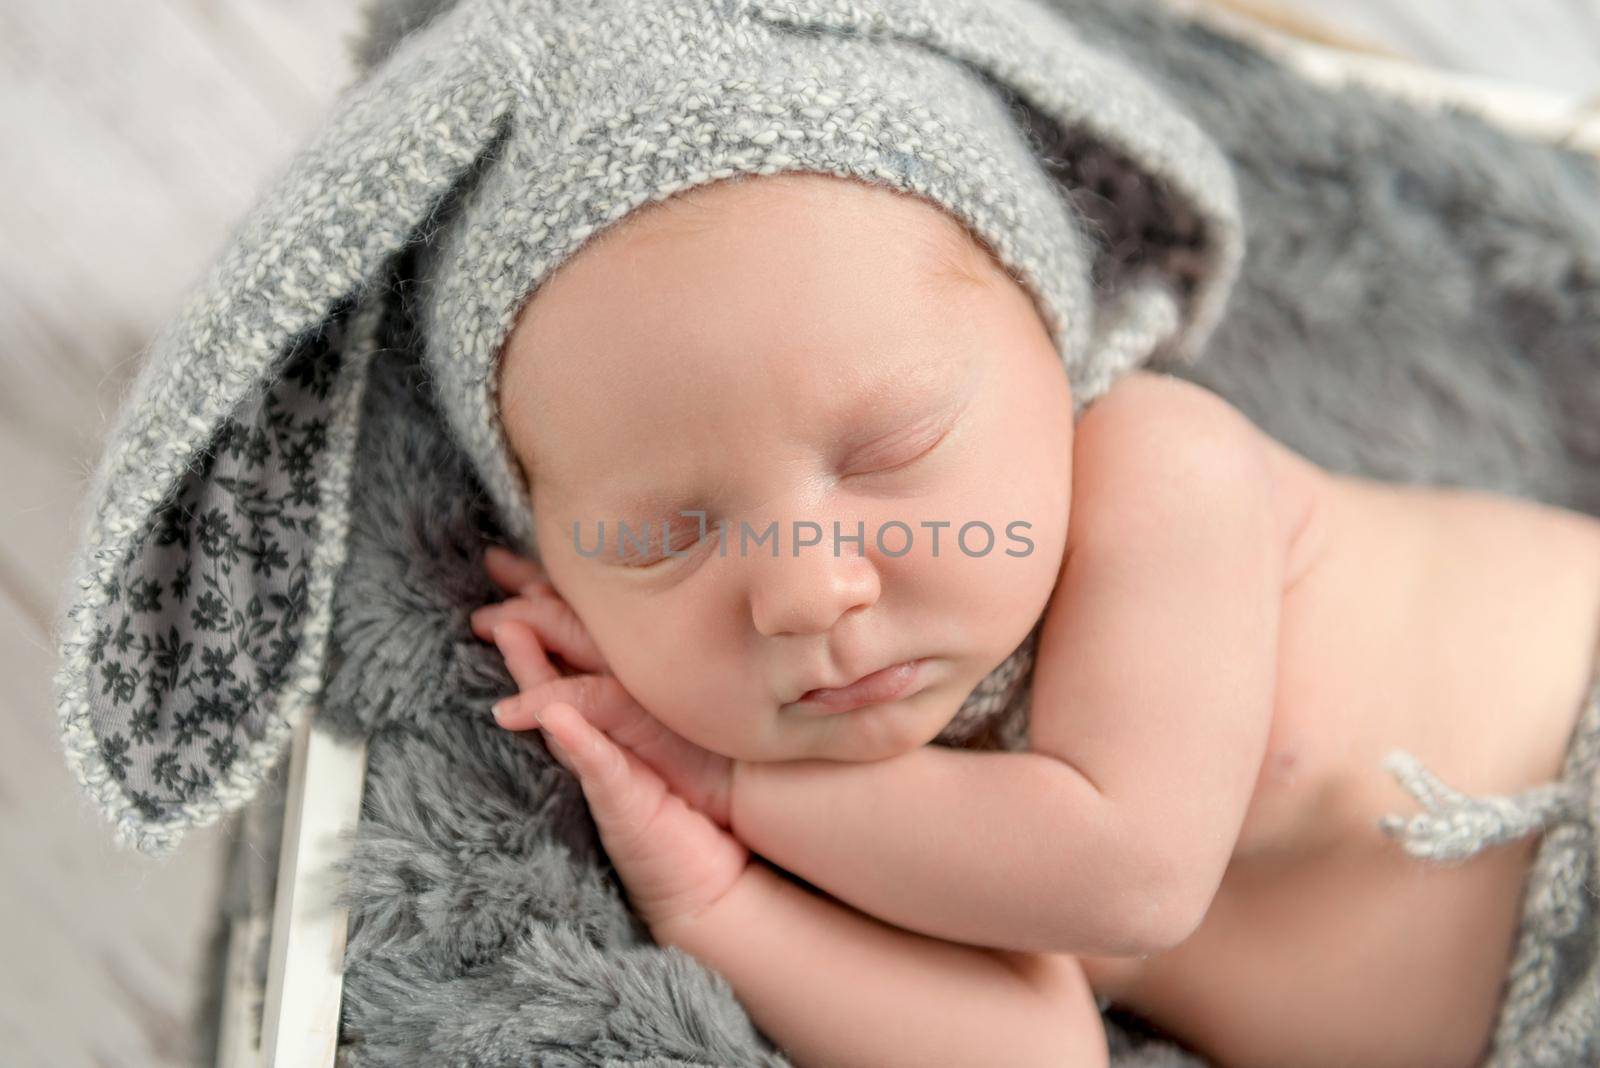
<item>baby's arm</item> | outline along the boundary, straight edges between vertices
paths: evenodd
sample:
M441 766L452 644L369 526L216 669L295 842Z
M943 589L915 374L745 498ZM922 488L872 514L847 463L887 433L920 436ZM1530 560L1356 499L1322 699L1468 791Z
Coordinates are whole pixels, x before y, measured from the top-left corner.
M833 1068L986 1064L1105 1067L1108 1055L1104 1027L1092 992L1079 970L1029 970L990 950L932 939L893 927L789 881L754 860L729 891L694 918L678 918L650 931L657 944L678 947L725 977L757 1026L802 1068Z
M1125 856L1075 857L1069 840L1061 856L1066 888L1090 876L1081 866L1100 859L1133 903L1148 912L1145 926L1157 951L1183 941L1203 920L1230 861L1260 772L1275 708L1279 620L1292 531L1280 516L1270 461L1261 432L1222 398L1177 378L1143 373L1130 376L1093 406L1078 427L1069 545L1054 606L1041 631L1029 748L1051 756L1093 785L1126 847Z
M973 750L926 746L872 763L811 760L735 764L731 830L750 850L799 875L840 900L890 924L936 938L997 949L1123 956L1146 952L1143 942L1128 936L1128 903L1104 872L1104 862L1127 849L1116 837L1100 795L1059 760L1041 753ZM1072 948L1061 947L1061 917L1070 918ZM1064 886L1059 873L1069 863L1078 874L1076 885Z

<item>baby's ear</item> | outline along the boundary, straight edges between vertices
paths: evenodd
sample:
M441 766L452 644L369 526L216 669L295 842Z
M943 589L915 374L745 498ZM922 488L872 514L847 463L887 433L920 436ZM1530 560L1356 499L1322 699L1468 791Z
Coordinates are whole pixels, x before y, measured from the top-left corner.
M188 827L204 825L246 802L276 762L295 722L319 698L327 652L333 579L344 558L352 462L368 362L381 354L389 265L491 145L509 111L513 89L475 54L484 4L450 9L397 44L381 63L346 88L307 143L274 178L174 318L157 335L115 418L77 519L83 525L54 628L60 656L53 687L68 761L125 846L165 854Z
M980 4L929 3L925 0L742 0L765 20L821 32L886 37L918 45L967 66L998 94L1073 211L1088 252L1093 322L1081 324L1068 366L1076 408L1083 409L1125 371L1160 356L1189 361L1197 357L1220 318L1243 257L1243 231L1232 167L1222 151L1170 98L1115 55L1080 38L1065 9L1035 0L987 0Z

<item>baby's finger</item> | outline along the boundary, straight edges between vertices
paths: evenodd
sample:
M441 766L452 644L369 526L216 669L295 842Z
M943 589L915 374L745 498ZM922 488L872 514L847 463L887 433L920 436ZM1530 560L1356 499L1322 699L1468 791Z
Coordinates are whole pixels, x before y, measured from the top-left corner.
M609 671L609 666L589 632L570 605L547 583L536 583L524 589L523 593L504 602L478 608L470 616L471 629L481 637L489 637L496 623L508 619L520 619L532 625L546 648L558 654L569 664L581 671L598 673Z
M587 722L612 737L624 747L634 751L654 740L665 730L661 724L643 709L615 676L594 674L558 676L526 689L505 700L504 707L495 713L501 727L516 730L529 729L537 724L536 713L552 702L562 702L581 710Z
M593 817L609 849L625 846L651 821L667 791L664 783L648 766L610 740L603 731L596 729L573 706L560 701L548 704L540 711L540 723L547 735L559 745L580 781Z
M610 722L618 717L609 712L596 713L596 709L615 700L602 687L601 682L611 676L588 675L554 676L496 703L494 710L497 723L508 730L527 730L539 725L538 713L551 702L560 701L585 711L585 718L603 730L608 730Z
M496 545L488 545L484 553L485 571L494 582L508 593L515 593L529 583L543 580L547 577L544 568L537 561L521 556L506 548Z
M493 637L519 690L530 690L551 679L560 677L559 673L549 661L536 633L526 623L510 620L498 624L493 631Z

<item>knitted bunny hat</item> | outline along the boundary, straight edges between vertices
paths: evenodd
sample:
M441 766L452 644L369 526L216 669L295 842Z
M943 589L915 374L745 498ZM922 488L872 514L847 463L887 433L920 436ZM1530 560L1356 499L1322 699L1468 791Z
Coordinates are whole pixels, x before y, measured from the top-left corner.
M969 226L1030 291L1068 369L1079 412L1129 369L1158 356L1194 359L1221 314L1243 250L1234 183L1219 149L1136 72L1086 44L1040 0L605 0L574 6L547 0L443 0L377 9L362 72L234 231L227 247L157 337L114 422L92 481L57 629L61 655L54 683L69 764L128 846L162 854L184 833L246 803L322 690L334 578L344 559L357 428L369 360L382 354L389 279L401 250L416 245L424 286L417 318L438 406L521 551L534 553L530 503L499 424L493 390L497 353L532 288L595 234L643 205L694 185L786 170L825 172L909 191L940 206Z
M1092 236L1041 162L1042 136L1013 119L1010 98L992 91L981 68L951 61L952 57L1010 56L1048 15L1036 7L1016 6L1017 23L998 22L977 5L895 4L883 9L774 0L676 5L608 0L533 35L502 29L497 57L524 107L543 121L518 125L438 245L421 317L445 415L492 497L508 534L523 553L536 556L529 497L497 417L496 359L520 305L545 277L587 240L645 203L709 182L795 169L831 173L919 194L947 210L983 239L1030 292L1067 367L1079 410L1104 391L1115 376L1179 332L1184 302L1216 302L1216 289L1195 293L1202 263L1167 264L1101 279L1103 306L1093 309ZM1186 153L1192 166L1216 162L1191 146L1193 128L1173 121L1156 100L1122 89L1117 102L1148 152ZM1221 261L1234 254L1226 223L1202 231L1194 214L1171 213L1157 224L1186 228L1168 241L1212 241L1199 255ZM1227 215L1227 201L1209 202L1228 187L1218 178L1196 188L1196 201L1216 219ZM1217 309L1193 308L1185 338L1191 349ZM1080 65L1074 74L1082 85L1116 81L1117 71Z

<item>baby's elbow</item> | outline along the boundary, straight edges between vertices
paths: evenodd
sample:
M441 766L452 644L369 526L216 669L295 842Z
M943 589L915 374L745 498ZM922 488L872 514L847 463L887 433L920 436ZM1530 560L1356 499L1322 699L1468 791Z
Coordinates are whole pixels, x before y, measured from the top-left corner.
M1132 933L1137 947L1134 953L1127 955L1152 956L1166 953L1188 940L1198 928L1206 910L1194 905L1195 895L1166 893L1154 895L1139 922Z
M1121 879L1105 878L1108 868L1100 867L1101 883L1093 911L1092 933L1085 925L1086 912L1074 909L1064 920L1046 948L1053 952L1108 957L1146 957L1164 953L1187 940L1197 928L1205 910L1194 907L1195 894L1172 889L1173 883L1128 872Z
M1149 956L1168 952L1188 940L1199 927L1209 909L1219 882L1198 864L1184 860L1181 850L1165 851L1147 866L1142 886L1130 896L1139 907L1129 926L1129 937L1136 947L1129 955Z
M1103 956L1145 957L1164 953L1183 943L1195 932L1209 907L1219 879L1209 878L1211 867L1169 834L1151 830L1148 823L1124 821L1115 837L1120 844L1117 855L1099 866L1105 895L1100 901L1103 946L1091 951Z

